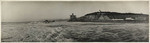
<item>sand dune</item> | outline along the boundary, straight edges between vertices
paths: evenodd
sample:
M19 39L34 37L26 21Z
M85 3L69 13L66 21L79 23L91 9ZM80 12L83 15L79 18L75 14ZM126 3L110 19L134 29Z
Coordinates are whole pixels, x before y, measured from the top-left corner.
M5 23L7 24L2 23L2 42L90 42L88 41L93 42L148 42L148 38L149 32L148 24L146 23L109 23L93 22L54 22L46 24L44 23L20 23L22 24L16 23L13 24L9 23Z

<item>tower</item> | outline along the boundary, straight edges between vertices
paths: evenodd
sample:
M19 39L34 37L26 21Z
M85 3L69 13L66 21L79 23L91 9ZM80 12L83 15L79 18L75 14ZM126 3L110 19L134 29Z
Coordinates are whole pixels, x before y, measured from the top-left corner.
M110 19L107 15L103 15L106 13L103 13L100 9L99 11L99 15L98 13L99 19L97 20L110 20Z
M98 11L101 13L101 10Z

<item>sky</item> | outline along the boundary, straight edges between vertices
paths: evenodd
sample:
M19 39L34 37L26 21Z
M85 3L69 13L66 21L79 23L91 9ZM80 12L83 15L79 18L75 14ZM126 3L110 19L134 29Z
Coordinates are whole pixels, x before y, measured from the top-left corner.
M3 1L2 4L2 14L1 21L4 22L19 22L32 21L36 21L48 19L69 19L70 16L73 12L77 17L84 16L86 14L99 11L99 10L104 11L118 12L125 13L138 13L149 14L148 8L149 10L148 1Z

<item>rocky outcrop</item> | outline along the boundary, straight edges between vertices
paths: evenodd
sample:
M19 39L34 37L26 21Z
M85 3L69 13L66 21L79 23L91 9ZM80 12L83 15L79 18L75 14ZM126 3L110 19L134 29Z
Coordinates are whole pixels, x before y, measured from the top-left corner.
M125 13L111 12L92 12L94 13L85 14L87 15L77 18L76 19L76 15L72 14L70 17L70 20L68 21L76 21L85 22L89 22L102 21L111 21L120 20L125 21L129 20L136 21L148 21L149 19L149 15L144 14L130 13Z

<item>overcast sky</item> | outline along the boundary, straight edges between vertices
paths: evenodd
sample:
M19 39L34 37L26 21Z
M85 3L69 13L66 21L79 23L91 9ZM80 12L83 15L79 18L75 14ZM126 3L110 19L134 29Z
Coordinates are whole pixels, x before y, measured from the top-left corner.
M137 2L133 1L126 1L122 2L116 1L103 2L105 1L101 2L103 1L95 2L80 2L82 1L74 2L57 2L53 1L41 2L36 2L32 1L32 2L27 1L25 2L26 1L22 2L18 2L12 1L14 2L2 2L2 22L16 22L31 21L36 21L46 19L64 19L69 18L69 14L70 16L72 12L73 13L79 17L85 15L85 14L95 12L100 10L103 11L121 12L124 13L128 12L135 13L142 13L146 14L150 13L148 11L149 7L148 9L148 2L144 1L146 2L142 1L144 2L140 1L141 2L135 1Z

